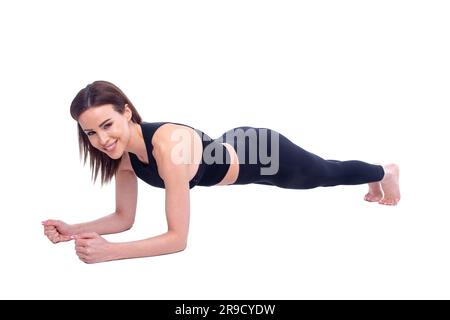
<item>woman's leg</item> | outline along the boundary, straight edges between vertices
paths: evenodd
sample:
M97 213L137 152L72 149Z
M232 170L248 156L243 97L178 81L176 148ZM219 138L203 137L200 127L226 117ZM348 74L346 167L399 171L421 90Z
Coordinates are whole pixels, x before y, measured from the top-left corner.
M369 194L365 196L368 201L379 201L384 204L396 204L400 197L398 189L398 167L394 165L384 166L372 164L356 160L345 161L331 160L326 160L300 147L281 134L273 130L265 128L239 127L231 130L225 134L233 133L234 140L228 136L228 142L234 145L238 154L240 165L240 171L238 179L235 184L243 184L252 183L270 185L292 189L308 189L321 186L323 187L341 185L353 185L369 183ZM378 198L377 188L384 190L386 199ZM252 156L256 152L257 163L251 163Z
M272 182L277 186L284 188L297 189L306 189L342 185L355 185L380 181L384 178L384 170L382 166L368 163L356 160L343 161L333 160L326 160L300 147L281 134L271 130L271 138L279 139L277 143L271 145L272 148L278 145L279 163L279 170L274 176L267 176L268 181Z

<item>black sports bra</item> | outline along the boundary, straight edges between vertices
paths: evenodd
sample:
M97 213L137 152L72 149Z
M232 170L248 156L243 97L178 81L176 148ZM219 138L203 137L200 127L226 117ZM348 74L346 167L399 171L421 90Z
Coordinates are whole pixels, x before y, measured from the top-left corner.
M164 181L159 175L156 162L152 154L153 146L151 142L154 134L157 129L164 124L169 123L185 126L194 129L199 135L202 140L203 150L202 160L199 165L197 173L189 182L189 188L192 189L195 185L204 186L212 186L217 184L223 179L227 172L230 165L230 155L226 147L221 144L222 140L213 140L206 134L199 130L183 124L172 122L147 122L143 121L140 125L141 127L149 161L149 165L144 163L133 153L129 152L130 162L137 177L149 184L156 187L164 188ZM204 159L205 153L205 148L211 144L218 144L207 148L212 151L212 155L214 156L215 150L222 150L222 163L205 163Z

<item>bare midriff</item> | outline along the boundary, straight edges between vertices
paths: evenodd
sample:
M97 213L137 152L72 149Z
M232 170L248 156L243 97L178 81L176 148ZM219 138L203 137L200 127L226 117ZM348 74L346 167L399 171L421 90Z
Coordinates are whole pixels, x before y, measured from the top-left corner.
M227 143L222 143L227 149L230 155L230 165L228 170L224 178L216 185L229 185L235 183L238 177L239 171L239 162L236 151L235 150L232 145L231 145Z
M231 144L226 143L222 143L228 151L230 155L230 165L226 174L224 177L216 186L225 185L230 185L236 182L238 177L239 171L239 162L236 150L234 148ZM182 128L189 130L193 138L192 148L195 160L190 164L190 179L192 179L196 174L199 168L199 159L202 159L203 148L202 141L199 134L195 130L191 128L187 128L183 126ZM179 125L169 124L168 127L173 126L173 129L181 127ZM166 124L161 127L168 126Z

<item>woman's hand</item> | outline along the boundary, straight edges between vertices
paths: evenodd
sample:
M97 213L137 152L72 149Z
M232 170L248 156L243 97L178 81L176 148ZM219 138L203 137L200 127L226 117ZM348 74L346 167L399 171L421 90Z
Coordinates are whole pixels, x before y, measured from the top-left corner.
M73 235L72 231L73 227L71 225L67 224L62 221L58 220L47 220L42 222L42 223L44 227L44 233L48 238L48 239L54 243L62 242L72 240L71 236Z
M91 232L89 233L84 233L73 236L73 239L75 239L75 247L76 253L80 260L86 263L94 263L107 261L115 259L114 254L113 248L113 244L107 241L95 232Z

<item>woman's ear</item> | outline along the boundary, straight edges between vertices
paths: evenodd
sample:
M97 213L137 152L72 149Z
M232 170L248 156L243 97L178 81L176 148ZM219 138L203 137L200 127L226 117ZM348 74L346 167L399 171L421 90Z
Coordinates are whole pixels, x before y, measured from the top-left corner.
M124 112L128 122L129 121L130 121L132 117L132 112L127 103L126 105L125 103L124 108L125 108Z

